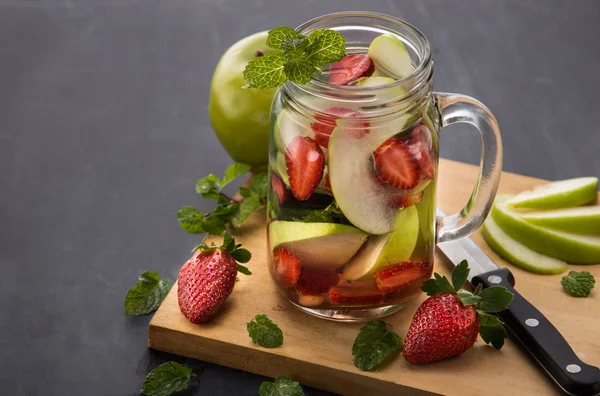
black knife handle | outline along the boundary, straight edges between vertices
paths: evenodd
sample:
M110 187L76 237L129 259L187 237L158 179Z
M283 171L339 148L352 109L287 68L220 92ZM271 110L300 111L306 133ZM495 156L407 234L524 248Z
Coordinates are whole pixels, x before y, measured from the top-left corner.
M568 394L579 396L595 396L600 394L600 369L582 362L577 356L564 338L548 319L514 289L514 278L511 272L504 268L478 275L471 282L474 288L480 283L484 288L494 286L504 286L515 296L509 308L497 314L520 343L537 361L551 378Z

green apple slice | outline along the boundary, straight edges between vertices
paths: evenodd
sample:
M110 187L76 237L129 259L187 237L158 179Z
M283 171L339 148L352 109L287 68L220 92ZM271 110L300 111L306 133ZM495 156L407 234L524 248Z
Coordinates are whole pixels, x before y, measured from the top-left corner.
M348 225L333 223L310 223L283 221L273 221L269 226L269 242L271 251L276 247L282 247L297 255L303 266L325 269L333 269L341 267L353 257L369 236L354 227Z
M340 119L330 138L328 156L328 167L332 192L340 209L351 223L367 233L378 235L386 234L394 230L394 221L397 209L390 203L399 192L397 188L381 183L374 170L372 158L373 154L384 141L402 131L406 124L407 118L399 118L395 125L387 124L383 126L370 125L369 133L357 136L356 122L351 119ZM426 187L428 180L418 185L415 190L406 191L407 194L415 193L417 189L421 190Z
M420 230L419 225L419 218L417 210L415 206L410 206L398 212L395 221L395 230L389 234L383 235L372 236L366 244L352 260L343 267L342 277L347 280L359 280L365 278L371 277L380 269L391 264L400 263L409 259L416 245Z
M523 213L521 217L530 223L545 227L551 228L562 231L586 234L600 233L600 206L584 206L580 207L534 212Z
M567 268L567 263L558 259L541 254L531 249L512 238L501 229L490 215L483 224L482 233L484 238L493 251L506 260L523 269L532 272L542 274L556 274L564 272Z
M399 78L403 78L411 74L413 71L410 55L403 43L398 37L390 34L385 34L375 38L371 43L369 47L368 54L375 64L376 71L376 75L387 75Z
M393 83L397 81L396 79L390 77L378 76L372 77L365 77L360 79L356 81L353 85L361 87L372 87L384 85Z
M575 234L551 229L532 224L522 218L519 212L512 209L507 205L512 196L498 195L492 210L492 217L497 223L509 236L530 248L542 254L560 259L570 263L589 264L600 263L600 235L589 235Z
M526 191L515 196L506 203L510 206L516 208L546 209L565 208L583 205L592 202L596 201L598 181L597 177L584 177L554 182L538 187L531 191Z
M273 137L275 145L280 152L285 153L287 145L297 136L305 136L307 128L303 128L294 118L289 110L282 109L277 118L274 128L274 133Z

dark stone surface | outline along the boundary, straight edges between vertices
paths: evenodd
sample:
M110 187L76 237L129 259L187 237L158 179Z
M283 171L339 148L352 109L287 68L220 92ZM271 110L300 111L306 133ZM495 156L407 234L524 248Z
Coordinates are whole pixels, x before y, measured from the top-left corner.
M234 41L256 31L280 25L295 26L318 15L339 10L364 9L392 14L417 25L430 39L436 62L436 89L473 95L488 105L499 119L503 134L506 170L551 179L600 174L600 135L596 121L600 82L600 5L597 1L417 0L404 1L310 0L0 0L0 337L0 388L5 395L135 395L147 371L170 357L146 350L148 318L129 318L122 316L122 299L140 272L151 267L172 280L197 239L179 229L174 213L183 204L195 204L202 210L209 206L194 197L193 186L198 176L221 171L230 161L210 129L207 111L209 80L221 53ZM198 382L187 395L255 395L263 377L188 359L195 370L203 369ZM473 162L479 158L479 143L471 130L454 127L442 134L443 156Z

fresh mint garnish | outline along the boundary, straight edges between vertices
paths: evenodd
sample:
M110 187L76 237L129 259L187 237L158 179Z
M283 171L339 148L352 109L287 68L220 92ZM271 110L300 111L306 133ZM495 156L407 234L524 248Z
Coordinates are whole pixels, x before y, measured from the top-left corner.
M178 362L166 362L153 370L147 375L142 386L141 391L145 396L168 396L172 394L186 389L187 388L192 377L197 377L189 366L177 363Z
M283 334L280 328L274 323L264 314L258 314L251 322L247 323L247 329L250 337L254 343L266 348L273 348L281 346L283 342Z
M570 271L568 274L561 279L561 284L564 290L569 294L576 297L588 297L595 285L595 280L592 274L586 271L582 271L578 272L574 271Z
M184 206L178 211L177 215L181 228L190 233L196 234L205 233L213 235L220 235L228 229L238 227L253 213L266 205L268 186L268 180L267 173L260 173L255 176L249 187L240 187L239 192L243 199L239 200L224 194L223 188L237 178L248 173L252 168L248 165L240 163L234 163L226 169L224 177L220 178L213 174L200 179L196 183L196 192L204 198L218 201L217 205L211 212L203 213L190 206Z
M403 346L402 340L400 336L392 331L392 326L379 319L375 319L367 322L361 329L352 347L352 353L354 356L354 362L355 366L364 371L371 371L380 367L385 360L395 352L401 351Z
M305 394L302 388L299 383L293 380L286 376L278 376L274 382L270 382L266 381L262 383L259 389L259 396L304 396Z
M430 279L422 283L421 289L429 296L441 294L456 294L464 306L472 305L476 309L477 315L480 325L480 334L482 338L486 343L490 343L497 349L501 348L507 335L506 331L501 322L497 317L488 313L496 313L505 310L512 303L513 295L505 287L499 286L494 286L483 289L482 283L478 285L473 292L461 290L468 277L470 271L467 260L464 260L456 266L452 274L452 283L444 276L434 273L434 279Z
M159 275L153 271L148 271L143 273L139 276L137 285L129 290L125 298L124 305L124 314L128 316L139 316L148 314L158 309L161 303L166 297L173 285L171 281L161 280Z
M330 63L337 62L345 56L345 39L341 34L333 30L323 29L313 32L308 36L301 35L295 30L288 27L279 27L268 31L267 46L280 51L265 54L256 58L249 62L244 71L243 76L247 83L246 88L268 89L277 87L288 81L303 84L309 82L312 77L320 72L319 67Z

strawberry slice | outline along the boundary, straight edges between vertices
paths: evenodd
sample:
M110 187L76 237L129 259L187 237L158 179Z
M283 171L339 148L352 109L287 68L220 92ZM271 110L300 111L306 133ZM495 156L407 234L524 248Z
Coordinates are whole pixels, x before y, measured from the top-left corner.
M375 65L369 56L364 54L352 54L346 56L339 61L330 65L329 78L329 83L337 85L345 85L362 77L367 77L372 75L375 69Z
M337 305L363 305L378 304L384 302L385 296L386 294L376 289L351 287L341 287L337 286L330 289L328 295L330 303Z
M314 115L315 122L311 123L311 128L315 134L314 138L320 146L326 148L328 145L330 137L336 126L336 120L340 118L350 117L356 115L356 112L352 110L339 107L333 107L324 111L324 114L318 113Z
M421 192L414 194L408 194L403 193L393 197L391 201L392 206L400 209L408 207L416 204L422 201L424 194L423 190Z
M280 283L287 288L294 286L300 277L301 265L299 258L295 254L284 248L275 248L273 252L275 268Z
M377 174L380 180L387 184L406 190L416 187L419 182L419 167L417 162L411 153L409 142L393 137L380 144L374 154L374 162Z
M273 192L275 192L278 198L278 203L281 204L287 201L291 196L290 192L285 185L281 179L274 173L272 173L271 178L271 188Z
M423 178L431 180L435 177L435 164L431 134L428 128L422 124L418 124L411 132L411 152L418 163Z
M297 136L287 145L286 156L286 165L291 189L294 196L298 200L303 201L307 200L312 194L322 178L324 166L324 156L323 152L316 141L309 137Z
M386 293L385 298L385 302L395 303L399 303L407 300L420 294L421 290L422 283L416 281L415 283L407 287L390 292Z
M296 284L296 289L299 294L308 295L318 295L326 292L333 286L339 282L339 274L334 271L325 270L313 268L307 268L302 268L300 276Z
M422 283L422 281L427 279L431 276L432 266L427 262L416 262L409 261L399 264L395 264L384 268L378 272L374 276L378 289L383 292L390 292L414 285Z

